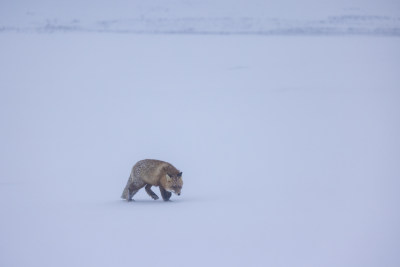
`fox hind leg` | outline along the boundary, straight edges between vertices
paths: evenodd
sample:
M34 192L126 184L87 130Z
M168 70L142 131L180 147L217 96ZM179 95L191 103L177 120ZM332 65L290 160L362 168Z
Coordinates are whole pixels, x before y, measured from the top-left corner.
M145 189L148 195L151 197L155 200L159 199L159 198L151 189L152 185L148 184L145 186Z
M164 201L169 201L170 198L172 194L170 194L172 193L167 191L161 186L160 185L160 190L162 197Z
M133 197L140 189L146 185L144 182L139 179L135 177L130 177L126 186L121 197L126 200L131 201Z
M133 197L139 190L145 186L145 183L144 182L138 183L140 182L133 182L135 183L131 183L131 185L129 187L129 198L126 200L131 201Z

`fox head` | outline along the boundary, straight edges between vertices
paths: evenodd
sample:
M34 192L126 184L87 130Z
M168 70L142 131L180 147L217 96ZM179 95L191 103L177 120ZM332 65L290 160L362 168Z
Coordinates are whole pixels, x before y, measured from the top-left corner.
M174 175L166 173L166 181L165 190L172 192L178 195L178 197L181 193L181 190L183 185L182 174L182 172L179 173Z

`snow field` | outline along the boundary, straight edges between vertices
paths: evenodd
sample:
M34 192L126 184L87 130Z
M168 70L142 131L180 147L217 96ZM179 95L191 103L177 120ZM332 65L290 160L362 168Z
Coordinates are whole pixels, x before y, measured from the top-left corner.
M7 266L205 266L398 266L399 221L398 202L400 145L399 138L399 39L372 37L298 37L129 35L73 33L63 34L22 34L2 33L0 37L1 72L0 77L1 140L0 167L0 266ZM133 164L144 157L169 161L183 172L184 184L181 197L173 196L171 202L154 201L142 190L134 197L136 201L129 204L119 199Z

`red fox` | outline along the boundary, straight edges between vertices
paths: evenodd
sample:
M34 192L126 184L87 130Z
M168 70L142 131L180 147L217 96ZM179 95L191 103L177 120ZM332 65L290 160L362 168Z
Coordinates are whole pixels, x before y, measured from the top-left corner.
M182 177L182 173L178 170L170 163L158 160L146 159L138 162L133 166L130 176L123 192L121 198L131 201L133 197L140 189L144 187L149 196L156 200L159 198L151 189L152 186L159 186L162 197L164 201L169 201L172 192L180 196L183 184Z

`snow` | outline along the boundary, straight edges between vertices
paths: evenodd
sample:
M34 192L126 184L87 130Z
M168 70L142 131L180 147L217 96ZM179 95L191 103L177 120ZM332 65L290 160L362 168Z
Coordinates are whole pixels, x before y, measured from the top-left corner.
M399 266L400 230L399 194L400 154L399 99L400 39L395 37L348 35L221 35L117 34L113 32L90 32L74 30L66 32L49 33L4 31L0 33L0 214L0 266L245 266ZM181 196L172 195L170 202L153 201L143 189L136 194L134 202L122 201L120 197L134 163L147 157L168 161L183 172L184 183ZM87 12L89 19L110 19L106 15L124 18L123 7L107 11ZM397 9L387 1L375 10L393 16ZM194 1L171 1L182 10L175 18L187 11L183 3L198 3ZM37 5L62 19L71 15L71 11L58 13ZM243 16L229 9L217 13L235 18ZM361 10L370 9L370 2L354 2ZM28 1L17 9L27 12ZM7 25L18 25L6 17ZM338 4L329 10L342 10ZM249 14L259 17L254 8Z
M141 1L123 0L116 0L111 5L109 1L80 1L76 0L64 1L51 1L41 0L39 5L37 1L16 0L0 3L0 31L33 32L67 32L72 31L95 32L130 33L217 34L293 35L323 35L354 34L396 36L400 36L400 5L398 0L382 0L378 2L371 0L341 0L331 1L309 0L296 1L290 0L271 1L257 0L237 0L233 1L221 0L204 0L200 1L186 0L170 0L166 1L154 0Z

